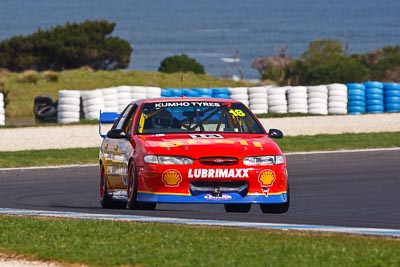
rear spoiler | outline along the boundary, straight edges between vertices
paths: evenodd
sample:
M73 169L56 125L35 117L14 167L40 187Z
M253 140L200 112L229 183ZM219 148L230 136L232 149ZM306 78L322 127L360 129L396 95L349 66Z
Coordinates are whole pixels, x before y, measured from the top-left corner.
M118 118L120 114L121 113L115 112L101 112L101 110L100 109L99 124L99 135L103 138L104 138L108 135L106 133L102 133L102 124L113 124Z

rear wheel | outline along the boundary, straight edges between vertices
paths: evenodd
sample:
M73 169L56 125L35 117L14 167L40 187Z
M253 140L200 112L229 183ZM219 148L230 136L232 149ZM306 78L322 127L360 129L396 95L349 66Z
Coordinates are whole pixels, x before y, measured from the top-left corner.
M108 194L107 181L106 175L105 172L103 165L101 165L100 168L100 178L99 189L100 203L103 209L104 208L120 208L125 204L118 201L113 200Z
M288 183L287 192L287 201L286 203L274 204L260 204L261 211L264 213L275 214L281 214L286 212L289 210L290 202L290 190L289 185Z
M232 212L247 213L249 212L251 208L251 204L224 204L225 210L227 212Z
M130 209L149 210L154 210L156 207L156 203L152 202L138 202L137 199L137 190L138 190L137 186L138 182L137 177L137 171L135 162L133 160L129 162L128 175L127 196L128 201L126 206Z

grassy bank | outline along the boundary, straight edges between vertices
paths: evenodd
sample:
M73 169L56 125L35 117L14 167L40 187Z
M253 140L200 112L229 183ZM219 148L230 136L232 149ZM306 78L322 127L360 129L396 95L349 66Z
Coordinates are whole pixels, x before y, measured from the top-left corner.
M82 263L94 266L253 266L397 266L400 262L400 255L398 251L400 239L394 239L354 236L344 236L329 234L306 234L299 232L290 232L213 227L202 227L175 225L130 223L123 222L72 220L50 220L7 217L0 217L0 252L24 254L36 259L49 260L54 260L65 263Z
M391 148L394 147L400 147L400 133L396 132L390 133L376 133L354 134L323 135L309 136L290 136L276 141L285 153L292 152L323 151L329 151L347 149ZM99 148L94 148L60 149L26 151L8 152L0 152L0 168L22 167L31 166L66 165L69 164L80 164L97 163L98 159L98 154Z
M37 73L35 78L28 78L22 73L0 72L0 81L9 92L10 103L6 110L7 120L12 122L19 121L34 121L33 106L35 96L44 94L49 96L56 100L58 97L58 91L62 89L75 90L86 90L123 85L152 86L165 87L182 87L186 88L201 87L215 87L238 86L247 85L243 82L236 82L206 75L196 75L192 73L185 73L182 80L181 74L167 74L156 72L130 71L95 71L81 69L77 70L70 70L54 73L57 78L47 79L46 73Z

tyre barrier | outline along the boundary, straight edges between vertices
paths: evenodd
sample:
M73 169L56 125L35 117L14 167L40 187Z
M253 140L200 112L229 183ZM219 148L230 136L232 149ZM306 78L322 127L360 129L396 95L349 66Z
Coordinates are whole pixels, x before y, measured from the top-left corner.
M249 107L252 111L255 114L259 114L268 113L268 88L272 87L270 86L260 86L258 87L249 87L247 90L249 103Z
M293 87L288 87L287 90L288 111L290 113L308 113L308 102L307 87L303 86L295 86Z
M0 93L0 126L5 125L5 110L4 97L2 93Z
M398 83L385 83L383 87L384 103L384 111L387 112L400 112L400 84Z
M84 118L90 120L99 119L99 112L100 110L104 110L104 104L102 91L98 89L94 90L82 91L81 95L82 101L82 105L84 113ZM128 97L129 99L130 97L130 92Z
M348 90L346 85L342 84L334 83L336 84L330 84L327 86L328 90L328 114L336 114L340 115L347 114L348 112L347 108L348 102Z
M59 123L77 122L80 118L93 119L98 119L99 111L120 112L132 101L136 99L166 97L192 97L213 98L232 99L240 101L249 107L255 114L272 113L306 113L323 115L334 114L340 115L349 114L354 115L366 113L400 112L400 83L384 83L372 81L367 82L342 84L336 83L326 85L308 86L291 86L281 87L267 86L216 88L169 88L134 86L121 86L85 91L60 90L58 103L54 103L48 96L40 96L37 101L34 110L37 120L46 121L55 114ZM4 112L0 104L0 124Z
M365 89L366 111L368 113L383 113L384 111L383 90L383 83L372 81L368 82L364 82Z
M361 83L349 83L347 84L348 94L348 114L353 115L358 115L366 112L365 88L365 85Z
M75 90L60 90L58 93L57 116L57 122L64 124L76 122L79 122L81 115L81 91Z
M57 105L50 96L46 95L39 95L34 98L34 102L33 113L34 113L36 122L47 122L45 123L53 122L57 122L57 109L56 107Z
M313 114L327 115L328 113L328 87L325 85L320 85L316 86L311 86L307 87L308 105L308 113Z
M274 113L286 113L288 112L288 108L286 94L287 87L273 87L268 89L268 108L269 112Z

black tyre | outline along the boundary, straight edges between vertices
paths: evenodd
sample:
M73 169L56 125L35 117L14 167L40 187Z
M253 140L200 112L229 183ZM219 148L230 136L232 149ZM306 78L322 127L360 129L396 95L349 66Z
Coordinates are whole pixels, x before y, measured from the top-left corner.
M288 183L287 192L287 201L286 203L278 204L260 204L261 211L264 213L275 214L280 214L285 213L289 210L290 202L290 190L289 185Z
M234 212L243 213L247 213L249 212L251 208L251 204L224 204L225 210L227 212Z
M138 185L137 176L137 170L135 162L132 159L129 164L128 171L128 175L127 196L127 208L131 209L142 210L154 210L156 207L156 203L152 202L138 202L137 199L137 183Z
M100 178L99 189L100 203L103 209L104 208L122 208L125 206L125 202L117 201L113 200L108 194L107 181L104 168L101 164L100 169Z

